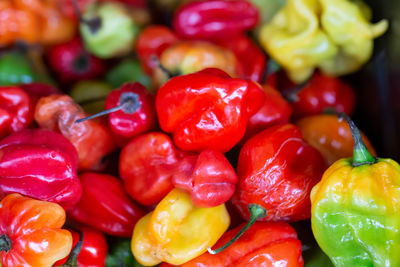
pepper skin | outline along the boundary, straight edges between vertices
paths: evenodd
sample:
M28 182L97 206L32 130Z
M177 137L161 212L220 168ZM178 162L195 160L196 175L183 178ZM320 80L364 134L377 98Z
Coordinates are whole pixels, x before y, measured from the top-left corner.
M400 245L399 216L400 208L399 204L400 198L400 167L398 163L390 159L375 158L370 154L361 140L361 136L354 123L347 118L351 128L354 139L354 147L353 158L347 158L336 161L324 174L321 181L311 191L312 215L311 220L313 234L320 247L329 257L334 265L338 267L345 266L400 266L399 243Z
M22 89L18 87L12 86L7 87L0 87L0 138L1 138L11 133L19 131L27 127L33 120L33 110L30 98L28 94Z
M199 207L214 207L223 204L231 198L235 190L235 186L238 178L234 170L224 155L220 152L209 150L204 150L198 155L189 156L185 158L178 163L177 171L173 175L172 182L175 187L188 191L191 195L191 200L193 204Z
M353 141L350 129L346 122L338 120L336 115L322 114L303 118L296 122L296 124L299 128L305 141L319 151L324 158L328 166L332 165L336 161L342 158L347 158L352 156L353 152ZM362 138L371 154L375 156L376 152L366 136L362 133Z
M82 184L83 190L82 197L78 204L73 207L68 213L69 217L78 222L83 223L110 235L125 237L130 237L136 223L144 214L142 210L133 202L129 198L124 191L122 183L119 179L110 175L88 172L80 175L80 179Z
M105 65L102 60L92 55L84 49L83 43L80 39L76 38L71 41L54 46L51 47L47 53L49 65L54 72L55 72L62 83L71 83L85 79L93 79L102 76L105 71Z
M86 116L81 107L73 101L73 99L66 95L53 95L41 98L37 104L34 117L39 126L42 128L58 131L70 140L77 150L79 157L79 164L78 166L80 170L101 170L104 166L104 158L115 149L115 145L111 133L104 125L93 121L87 121L80 123L75 123L76 120Z
M78 229L83 235L83 241L82 246L77 258L77 266L82 267L104 267L107 254L108 250L108 246L104 234L98 231L88 227L82 226ZM80 236L75 230L70 230L73 240L73 246L74 248L80 238ZM67 261L68 257L67 257L55 263L54 266L59 266L63 264Z
M36 200L16 194L12 194L5 197L0 203L0 263L1 267L33 266L50 267L58 260L68 255L72 247L72 237L70 232L61 228L65 222L65 212L58 204Z
M262 105L264 100L264 94L259 85L254 82L218 76L210 73L199 72L197 73L179 76L171 79L160 88L156 96L156 108L161 128L164 132L172 133L175 144L183 150L198 151L209 149L225 152L231 149L244 135L249 117L255 113Z
M310 217L310 206L309 195L312 187L321 179L322 175L326 168L325 162L321 155L317 150L306 143L302 138L300 131L295 125L289 124L274 126L263 131L251 138L245 143L240 152L237 168L239 179L237 189L233 198L233 203L239 210L243 218L249 219L248 205L254 203L260 205L267 210L267 216L260 220L267 221L296 221L306 219Z
M181 6L175 13L173 20L173 27L178 36L188 39L200 39L204 40L223 39L229 39L234 36L242 33L256 26L259 20L258 10L250 2L241 0L235 0L231 1L225 0L211 0L207 1L194 1Z
M38 101L41 97L48 96L54 94L62 94L62 92L58 89L48 84L35 82L35 83L22 84L18 86L22 89L28 94L32 104L33 110L34 112L37 103Z
M121 178L124 182L124 187L129 196L143 205L152 205L156 204L168 194L173 189L173 185L171 181L172 175L176 172L178 163L186 154L177 149L170 138L166 134L157 132L152 132L137 137L131 140L121 151L119 165L119 173Z
M298 240L296 231L288 224L283 222L257 222L238 239L238 240L217 255L206 253L180 266L183 267L194 267L198 266L207 267L227 267L231 266L250 267L266 266L269 267L277 266L288 267L303 267L303 261L301 251L301 242ZM218 241L214 247L219 247L226 243L234 237L245 224L243 224L225 233Z
M19 193L30 197L60 204L64 209L68 209L75 205L79 200L81 196L82 190L81 184L77 176L78 155L72 144L63 136L57 133L51 131L39 129L29 130L26 129L13 134L5 138L0 141L0 154L2 155L0 159L0 200L5 194L15 193Z
M134 255L138 262L146 266L150 266L165 262L176 265L182 264L202 254L207 251L207 247L214 245L228 228L230 221L229 215L224 205L210 208L204 208L196 207L190 200L190 195L178 189L173 189L156 207L153 212L149 213L139 220L135 227L131 242L131 248Z

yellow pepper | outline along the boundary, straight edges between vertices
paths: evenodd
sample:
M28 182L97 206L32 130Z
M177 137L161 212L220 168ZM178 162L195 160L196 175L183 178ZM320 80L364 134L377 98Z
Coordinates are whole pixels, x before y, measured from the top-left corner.
M388 24L386 20L373 24L369 23L367 18L368 14L366 6L359 2L352 2L348 0L288 0L286 6L279 11L270 22L263 27L260 33L260 41L269 54L281 65L285 68L290 78L297 83L303 82L311 76L315 68L319 68L327 74L336 75L348 74L357 70L370 58L373 47L373 39L381 35L387 30Z
M173 189L156 207L153 212L151 212L139 220L135 226L131 243L131 249L133 254L140 264L150 266L165 262L175 265L180 265L202 254L207 251L207 247L213 246L228 228L230 223L230 218L224 204L210 208L201 208L196 206L191 202L189 194L179 189Z

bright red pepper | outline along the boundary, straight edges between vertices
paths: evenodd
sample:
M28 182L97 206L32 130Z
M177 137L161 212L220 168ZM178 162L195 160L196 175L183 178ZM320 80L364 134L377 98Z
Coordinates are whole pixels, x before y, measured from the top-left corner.
M57 45L51 47L48 53L49 64L52 69L58 76L61 82L65 83L69 83L85 79L93 79L102 75L105 71L105 65L103 61L86 51L81 40L77 38L65 43Z
M172 133L175 144L183 150L198 151L209 149L225 152L231 149L244 135L249 117L255 113L262 105L264 100L264 95L260 86L253 82L240 79L226 78L203 72L173 77L158 90L156 97L156 108L160 125L163 131Z
M237 189L233 198L233 203L239 210L244 218L249 219L249 212L247 206L253 203L260 205L267 210L267 216L261 220L268 221L276 221L280 220L289 221L295 221L309 218L311 205L309 196L312 188L321 178L326 168L325 162L321 154L317 150L306 143L302 138L300 131L295 125L289 124L274 126L263 131L251 138L245 143L240 152L237 169L239 178Z
M89 172L83 174L79 177L81 181L83 189L82 197L78 204L73 207L67 214L75 221L88 225L105 233L116 236L131 237L136 222L145 214L126 194L123 187L122 181L117 178L110 175Z
M236 71L239 77L245 79L249 79L257 82L261 82L265 71L266 65L266 57L261 49L248 37L244 34L240 34L231 38L224 38L216 42L219 45L229 49L233 52L238 60L238 65Z
M176 12L173 19L173 27L175 31L179 36L190 39L202 39L206 40L221 39L229 39L234 36L242 33L256 26L259 20L259 16L258 9L252 5L250 1L238 0L210 0L208 1L196 1L188 3L180 7Z
M158 25L151 25L146 28L142 31L138 37L136 44L136 50L143 69L147 74L152 74L152 70L158 66L153 57L159 58L163 51L171 45L177 42L178 38L174 32L166 26Z
M0 160L0 198L6 194L15 193L19 193L34 198L57 203L67 209L71 208L79 201L82 191L82 187L77 175L78 154L72 144L62 135L52 131L38 129L30 130L26 129L8 136L0 141L0 153L2 156Z
M83 235L83 243L77 258L77 266L82 267L104 267L107 254L108 250L108 246L105 237L103 233L88 227L82 226L78 229ZM70 230L73 240L73 248L77 244L80 239L80 234L73 230ZM55 263L54 266L59 266L63 264L67 261L68 257L67 257Z
M170 138L163 133L151 132L137 137L130 141L121 151L119 165L119 172L120 176L124 181L124 186L127 193L135 200L144 205L151 205L156 204L173 189L173 185L171 181L171 176L175 173L178 162L184 157L184 153L177 149Z
M12 86L7 87L0 87L0 138L1 138L11 133L19 131L25 128L32 122L33 118L33 110L31 102L29 96L25 91L18 87Z

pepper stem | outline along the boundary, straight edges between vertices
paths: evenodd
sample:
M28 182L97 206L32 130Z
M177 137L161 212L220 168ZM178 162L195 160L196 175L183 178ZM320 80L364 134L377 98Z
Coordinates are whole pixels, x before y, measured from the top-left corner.
M176 76L176 75L168 70L160 61L157 57L158 56L152 55L151 58L152 61L156 64L158 68L160 68L161 71L165 73L166 76L167 74L168 79L172 78L172 77Z
M10 238L5 234L4 234L0 236L0 252L3 251L7 252L6 253L10 251L12 247L12 242Z
M119 110L123 110L123 112L128 114L132 114L141 108L141 104L140 100L139 95L133 92L125 92L123 93L122 93L119 100L120 104L115 107L112 108L98 113L87 117L76 120L75 123L79 123L105 115L112 113Z
M248 222L231 240L219 248L215 250L212 250L209 246L207 249L210 254L215 254L219 253L228 247L232 244L237 240L255 223L257 219L266 217L267 213L265 209L261 206L257 204L248 204L248 209L250 213L250 218Z
M84 237L83 232L79 231L79 240L72 250L65 264L62 265L62 267L79 267L77 261L78 256L81 250L83 243L83 239Z
M372 164L376 163L376 158L375 158L370 154L365 145L362 139L361 134L359 130L355 124L350 118L347 114L346 114L342 112L338 114L340 120L341 119L345 119L349 126L351 131L352 136L354 141L353 158L352 164L354 167L366 164Z
M73 6L76 14L78 18L80 23L86 24L91 32L91 33L95 33L101 28L102 22L101 18L100 17L96 17L91 19L84 19L81 11L78 5L77 0L72 0Z

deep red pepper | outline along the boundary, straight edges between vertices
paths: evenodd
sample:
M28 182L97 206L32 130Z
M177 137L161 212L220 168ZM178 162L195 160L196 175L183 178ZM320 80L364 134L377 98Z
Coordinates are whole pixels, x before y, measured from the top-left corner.
M119 165L119 172L120 176L124 181L124 186L127 193L135 200L144 205L150 205L157 204L173 187L171 179L174 172L175 174L177 163L186 155L177 149L170 138L163 133L151 132L137 137L130 141L121 151Z
M250 1L238 0L211 0L207 1L194 1L181 6L176 12L173 19L173 27L176 33L183 38L211 40L216 39L229 39L234 36L242 33L256 26L259 20L259 16L258 9L252 5Z
M209 149L225 152L232 148L243 136L246 129L248 118L256 112L262 105L265 98L260 86L253 82L240 79L225 78L202 72L173 77L158 90L156 97L156 108L161 128L166 132L172 133L175 144L183 150L198 151Z
M85 226L81 226L78 230L83 234L83 243L77 258L77 263L79 267L104 267L107 254L108 250L108 246L104 234L101 232ZM78 242L81 236L76 231L70 230L73 240L73 248ZM63 264L68 260L68 256L61 260L56 262L53 266L59 266Z
M18 87L12 86L5 87L0 87L0 138L1 138L11 133L19 131L25 128L32 122L33 118L33 110L32 106L31 101L28 94L22 89Z
M248 37L244 34L240 34L232 37L233 38L224 38L215 42L219 45L229 49L233 52L238 60L238 65L237 69L238 77L245 79L249 79L257 82L261 82L265 71L266 65L266 57L261 49Z
M42 83L31 83L27 84L22 84L18 86L23 89L26 93L27 92L31 100L33 108L34 111L36 104L40 98L54 94L62 94L62 92L58 89L50 85Z
M17 193L34 198L57 203L67 209L71 208L79 201L82 191L82 187L77 175L78 154L72 144L62 135L52 131L37 129L30 130L26 129L8 136L0 141L0 154L2 155L0 159L0 199L6 194Z
M294 221L306 219L310 217L310 192L313 186L321 179L322 175L326 168L325 162L321 154L303 140L299 129L295 125L289 124L274 126L263 131L251 138L245 143L240 152L237 168L239 179L237 189L233 198L233 202L245 219L249 220L249 212L247 206L253 203L260 205L267 210L267 217L263 218L264 221L276 221L280 220L289 221Z
M49 65L63 83L70 83L84 79L93 79L102 75L105 71L105 63L100 59L90 54L84 48L82 41L78 37L68 42L61 44L52 46L48 52Z
M136 222L145 214L126 194L123 187L122 181L113 176L99 173L88 172L80 175L80 179L82 184L83 190L82 197L78 204L73 207L67 214L75 221L88 225L105 233L116 236L127 237L131 237Z
M152 70L158 66L156 62L153 57L159 58L163 51L171 45L177 42L178 38L174 32L166 26L158 25L151 25L146 28L142 31L138 37L136 44L136 50L143 69L147 74L152 74Z
M214 207L223 204L231 198L235 190L235 186L238 178L234 170L226 158L221 152L210 150L204 150L198 155L188 156L186 157L178 163L177 169L172 178L172 182L174 186L188 191L190 192L192 201L196 206L205 207Z

